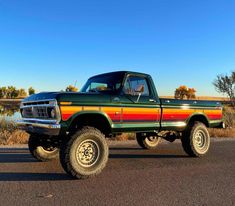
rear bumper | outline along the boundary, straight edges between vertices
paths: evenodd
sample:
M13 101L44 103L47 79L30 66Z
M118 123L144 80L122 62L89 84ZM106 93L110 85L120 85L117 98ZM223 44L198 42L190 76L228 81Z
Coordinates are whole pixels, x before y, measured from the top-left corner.
M58 124L56 120L46 120L30 119L27 118L19 120L17 122L18 127L23 130L30 133L44 134L47 135L57 136L60 134L61 126L62 125Z

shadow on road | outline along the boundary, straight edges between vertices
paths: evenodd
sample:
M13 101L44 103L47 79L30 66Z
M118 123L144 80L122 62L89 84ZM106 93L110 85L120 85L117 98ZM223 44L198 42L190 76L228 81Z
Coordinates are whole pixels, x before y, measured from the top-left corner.
M133 158L133 159L135 158L139 159L138 158L142 159L143 158L149 159L150 158L189 158L189 156L185 155L176 155L168 154L170 155L166 154L163 155L159 154L111 154L110 153L109 158L113 159L130 158L130 159Z
M0 163L22 163L33 162L37 162L29 153L26 149L14 148L15 149L5 148L4 149L0 149Z
M7 173L0 173L0 182L3 181L51 181L68 180L73 180L67 174L63 173L9 173L5 172Z
M144 150L140 148L110 148L111 153L109 156L110 159L131 159L135 158L136 159L140 159L147 158L145 159L156 158L188 158L188 155L176 154L165 154L169 152L166 150L164 150L164 154L154 154L152 151ZM48 181L69 180L73 180L65 173L45 173L25 172L13 172L5 171L0 173L0 182L3 181ZM0 163L15 163L16 165L20 163L29 163L28 166L37 164L39 162L31 156L27 149L13 148L0 148ZM114 152L119 154L113 154ZM121 153L126 152L123 154ZM127 152L130 151L130 153Z
M133 148L129 147L131 148L127 147L112 147L114 148L110 147L109 150L112 151L112 150L115 151L120 151L125 150L132 151L136 151L143 150L143 148Z

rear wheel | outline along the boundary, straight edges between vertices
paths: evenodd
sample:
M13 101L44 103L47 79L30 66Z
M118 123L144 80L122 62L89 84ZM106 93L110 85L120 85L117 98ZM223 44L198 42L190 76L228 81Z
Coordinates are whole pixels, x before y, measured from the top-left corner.
M151 149L149 150L156 149L158 145L160 142L161 138L157 136L144 136L140 133L137 133L136 137L137 141L137 142L139 145L141 147L145 149Z
M98 175L105 167L107 163L108 159L109 152L108 150L108 146L106 142L105 137L100 131L92 127L85 127L76 133L66 142L62 144L60 152L60 161L62 166L67 173L71 176L78 179L83 179L94 176Z
M40 161L49 161L58 158L59 154L59 148L54 145L52 141L51 143L49 137L45 137L31 134L29 138L28 143L29 150L33 157Z
M196 122L191 126L184 132L182 137L181 140L184 151L190 156L195 157L199 157L203 156L208 152L210 145L210 136L206 126L202 123L200 122Z

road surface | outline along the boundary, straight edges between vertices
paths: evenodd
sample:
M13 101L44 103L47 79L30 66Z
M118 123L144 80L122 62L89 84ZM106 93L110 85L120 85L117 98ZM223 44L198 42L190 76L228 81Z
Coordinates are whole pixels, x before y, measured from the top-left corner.
M1 205L44 205L79 205L83 206L88 205L174 205L210 205L215 206L228 205L235 205L235 139L227 139L225 140L213 140L210 151L206 157L202 158L189 158L183 151L179 142L173 143L162 142L158 149L154 151L148 151L140 149L134 141L122 142L114 142L110 144L110 158L107 166L103 172L97 177L86 180L72 180L65 174L57 160L44 163L38 162L32 158L28 151L26 146L16 147L0 147L0 195Z

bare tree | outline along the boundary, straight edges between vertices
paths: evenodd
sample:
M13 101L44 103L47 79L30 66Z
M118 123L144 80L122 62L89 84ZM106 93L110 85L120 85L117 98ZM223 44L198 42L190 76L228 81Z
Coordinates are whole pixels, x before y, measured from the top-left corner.
M230 74L232 75L217 75L216 79L214 80L213 84L217 92L224 94L226 94L229 98L232 104L235 105L235 71L234 71Z

